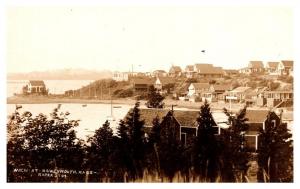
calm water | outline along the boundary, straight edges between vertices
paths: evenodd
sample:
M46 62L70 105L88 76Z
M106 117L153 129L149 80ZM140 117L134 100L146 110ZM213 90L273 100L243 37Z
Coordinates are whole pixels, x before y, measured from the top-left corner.
M44 80L45 84L47 89L49 89L49 93L54 94L65 94L63 93L67 90L78 89L94 81L95 80ZM22 88L28 83L28 80L8 80L7 83L7 97L13 96L14 94L15 93L19 93L18 94L22 92Z
M106 121L108 116L110 116L111 108L111 104L87 104L86 107L83 107L82 104L62 104L60 110L62 112L66 112L66 111L70 112L69 118L74 120L80 119L79 126L75 129L77 132L77 136L85 140L87 135L93 135L94 131L100 127ZM22 104L22 108L20 109L20 113L25 111L29 111L35 116L41 113L45 114L49 117L53 109L57 107L57 104ZM118 108L113 108L113 115L116 120L111 122L111 126L115 133L119 120L124 118L127 113L132 106L133 105L123 105L116 104L112 106ZM15 104L7 104L7 115L11 115L15 110Z

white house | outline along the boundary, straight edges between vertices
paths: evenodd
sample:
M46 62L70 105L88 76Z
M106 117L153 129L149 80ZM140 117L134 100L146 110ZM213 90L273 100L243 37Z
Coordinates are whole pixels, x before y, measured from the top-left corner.
M188 92L187 96L191 97L194 96L198 96L200 97L203 92L208 92L210 87L209 83L191 83L189 87L188 88Z
M292 72L293 74L293 61L289 60L283 60L280 62L279 63L277 67L277 71L279 75L291 75Z
M40 80L30 80L27 85L27 93L33 94L34 93L41 93L39 94L46 92L46 87L44 81Z

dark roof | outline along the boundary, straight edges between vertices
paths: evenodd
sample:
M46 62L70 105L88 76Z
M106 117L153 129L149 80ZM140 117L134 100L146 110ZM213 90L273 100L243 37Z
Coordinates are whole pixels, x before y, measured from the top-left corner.
M267 118L268 112L270 111L266 110L251 110L247 109L246 112L246 113L245 117L248 118L248 122L251 123L263 123Z
M283 60L281 61L284 66L287 67L293 67L293 61L289 60Z
M264 68L263 63L262 61L250 61L249 66L248 64L248 68Z
M180 67L178 66L173 66L171 67L169 72L171 73L180 72L182 71Z
M167 114L168 110L162 109L140 109L140 119L145 121L145 125L148 126L152 126L152 122L155 117L158 116L160 120L161 123L163 117ZM132 112L132 109L130 109L129 112Z
M181 126L197 127L196 120L197 122L197 118L199 115L199 111L188 111L178 110L174 110L174 116L177 121L178 121Z
M280 62L267 62L267 66L270 68L277 68L277 67L279 63Z
M187 65L185 69L185 71L194 71L194 66L192 65Z
M192 83L190 84L194 84L193 85L195 89L195 90L208 89L209 89L210 86L209 83Z
M132 78L131 81L131 83L136 84L145 84L150 85L154 84L154 80L151 78Z
M196 70L201 74L223 74L223 69L220 67L215 67L211 64L195 64Z
M30 80L29 83L33 86L45 86L45 85L44 81L40 80Z
M178 122L181 126L196 127L197 127L197 119L199 115L199 111L193 110L174 110L174 117ZM159 117L160 121L160 123L170 110L168 109L140 109L140 120L144 120L145 124L145 126L152 126L153 119L157 116ZM127 116L130 111L131 113L133 109L131 108L128 112L126 116ZM214 125L217 125L215 122Z

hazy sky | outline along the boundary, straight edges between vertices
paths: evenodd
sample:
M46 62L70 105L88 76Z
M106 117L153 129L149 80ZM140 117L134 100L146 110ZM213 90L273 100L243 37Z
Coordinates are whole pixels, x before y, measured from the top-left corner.
M124 71L130 70L132 64L135 71L152 71L156 69L163 69L168 70L172 64L184 67L189 64L200 63L209 63L226 68L239 68L247 66L249 60L277 61L284 59L293 59L293 18L292 9L283 7L203 7L198 6L188 7L88 7L81 6L73 7L12 7L7 9L7 72L21 72L68 68L104 69ZM200 52L206 50L205 54Z

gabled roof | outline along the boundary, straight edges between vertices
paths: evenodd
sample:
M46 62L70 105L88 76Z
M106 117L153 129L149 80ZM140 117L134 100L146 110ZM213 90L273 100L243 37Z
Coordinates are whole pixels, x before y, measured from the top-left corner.
M174 116L177 121L178 121L181 126L197 127L197 118L199 115L199 111L188 111L178 110L174 110Z
M171 73L180 72L182 71L180 67L178 66L173 66L171 67L169 72Z
M194 66L192 65L187 65L185 69L185 71L194 71Z
M215 67L211 64L195 64L196 71L200 73L201 74L223 74L223 69L220 67Z
M277 67L279 63L280 62L267 62L267 63L266 67L271 68L277 68Z
M263 62L261 61L250 61L249 66L248 64L248 68L264 68Z
M31 80L28 82L32 85L30 86L45 86L45 85L44 81L40 80Z
M161 84L163 84L163 85L175 83L175 82L174 78L168 77L158 77L159 81L160 79Z
M263 123L267 118L267 116L269 112L268 110L251 110L247 109L246 112L246 113L245 117L248 118L248 122L251 123Z
M209 89L210 86L209 83L191 83L191 85L193 85L195 89L196 90Z
M153 126L152 121L153 123L153 119L157 116L159 117L161 123L163 117L167 114L168 110L162 109L140 109L140 120L144 120L145 122L145 126ZM132 112L133 109L132 108L128 111L131 112Z
M289 60L283 60L281 61L285 68L286 67L293 67L293 61Z
M250 89L252 88L250 87L238 87L236 88L229 92L237 93L240 93L245 92Z

